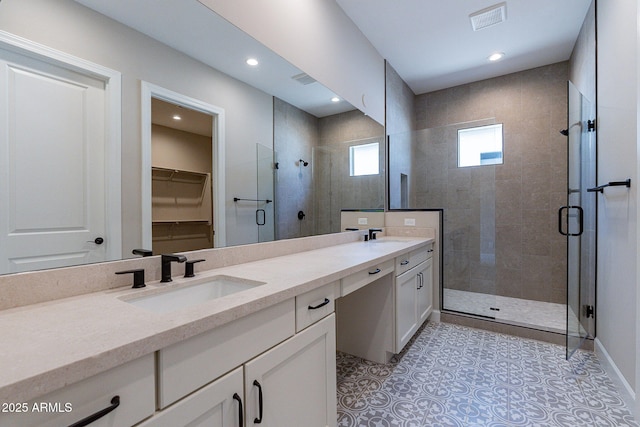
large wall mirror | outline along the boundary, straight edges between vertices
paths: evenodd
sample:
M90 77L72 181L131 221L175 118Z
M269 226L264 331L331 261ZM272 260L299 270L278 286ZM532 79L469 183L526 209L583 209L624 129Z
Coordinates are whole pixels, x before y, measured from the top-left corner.
M104 2L93 0L3 0L0 4L0 30L7 40L33 41L46 55L58 53L115 72L119 96L108 95L113 83L93 71L83 72L63 64L65 58L48 61L61 68L57 75L46 60L38 72L38 55L25 54L26 62L21 64L7 42L0 47L0 60L11 75L0 73L0 78L18 82L22 94L30 91L36 97L30 106L22 104L22 131L37 129L29 124L55 124L57 141L72 141L59 149L22 145L21 187L17 191L44 188L36 198L24 193L19 202L31 202L31 217L22 216L19 225L32 240L20 243L21 258L38 257L41 263L5 263L0 274L132 257L132 249L153 249L155 253L244 244L339 231L340 209L384 208L384 128L331 91L195 1L164 2L161 9L152 1L124 1ZM118 149L103 165L103 175L113 174L121 192L98 199L99 210L106 211L112 233L77 230L96 221L85 216L87 200L69 194L89 195L88 182L77 177L98 172L81 144L88 140L80 129L108 129L112 119L121 130L115 139L107 130L107 147ZM80 240L80 248L64 250L55 263L47 253L30 252L29 245L42 246L42 241L29 233L38 218L44 219L45 235L57 235L57 227L72 229ZM353 175L353 147L378 145L378 174ZM175 108L182 109L184 123L192 110L205 115L205 131L178 127L173 118ZM84 98L91 91L90 105L108 108L90 114L76 108L72 114L61 108ZM40 110L27 114L45 92L60 98L49 98L49 113ZM24 141L46 140L45 134L23 133ZM15 185L0 196L15 200ZM7 124L12 118L13 108L0 113ZM44 196L57 203L58 211L48 208ZM180 157L193 149L198 153L190 160ZM1 238L2 256L6 256L7 239ZM249 57L258 58L258 66L246 65ZM145 148L143 141L149 132L152 146ZM2 221L3 233L16 225ZM174 211L180 202L188 208L183 212ZM42 88L33 84L42 84L42 75L50 81ZM99 258L93 257L97 247L105 253ZM77 206L73 215L63 207ZM116 113L110 109L115 103L122 109ZM12 106L19 105L23 98L18 96ZM65 124L83 124L74 129Z

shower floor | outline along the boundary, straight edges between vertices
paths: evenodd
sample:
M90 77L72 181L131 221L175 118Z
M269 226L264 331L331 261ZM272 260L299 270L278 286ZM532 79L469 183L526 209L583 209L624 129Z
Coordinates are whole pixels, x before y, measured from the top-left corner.
M453 311L472 314L494 318L498 321L514 325L528 327L561 334L566 333L566 305L562 304L543 302L464 291L444 288L444 309Z

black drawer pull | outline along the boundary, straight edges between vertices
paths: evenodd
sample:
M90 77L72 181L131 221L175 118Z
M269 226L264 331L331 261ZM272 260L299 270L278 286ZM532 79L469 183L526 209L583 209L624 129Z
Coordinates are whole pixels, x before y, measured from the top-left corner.
M372 275L380 273L382 271L379 268L375 268L377 269L372 272L369 272L369 275Z
M404 266L405 265L409 264L409 260L405 260L401 262L400 265Z
M254 380L253 385L257 387L258 387L259 395L259 416L254 419L254 423L259 425L262 421L263 415L263 398L262 387L260 383L256 380Z
M95 413L69 426L70 427L82 427L86 426L103 417L111 412L117 408L120 404L120 397L117 395L111 399L110 406Z
M324 306L325 306L330 303L330 300L327 298L325 298L323 302L316 306L313 306L309 305L308 308L309 310L313 310L318 309Z
M233 398L234 400L238 401L239 407L238 413L239 415L239 427L243 427L244 426L243 417L243 409L242 400L238 394L236 393L234 393Z

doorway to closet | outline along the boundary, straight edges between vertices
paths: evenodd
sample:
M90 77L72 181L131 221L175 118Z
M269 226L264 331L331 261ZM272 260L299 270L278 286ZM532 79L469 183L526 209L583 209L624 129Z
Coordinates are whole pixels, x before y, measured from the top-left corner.
M214 247L212 167L213 163L212 142L213 116L156 98L152 98L151 104L152 192L152 249L154 253L168 253L189 251Z

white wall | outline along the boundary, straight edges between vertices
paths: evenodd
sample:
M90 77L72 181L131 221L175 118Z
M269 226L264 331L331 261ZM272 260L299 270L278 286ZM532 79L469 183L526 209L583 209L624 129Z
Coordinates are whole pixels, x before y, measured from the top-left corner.
M140 80L145 81L225 109L226 149L227 244L244 243L248 238L247 234L250 227L238 220L232 201L233 196L249 197L243 194L255 194L256 172L256 142L273 148L273 108L271 96L232 78L131 29L70 0L1 0L0 5L0 29L118 71L122 73L122 159L123 253L126 257L132 249L141 246L141 151ZM253 210L250 221L255 224Z
M638 235L637 230L638 212L637 208L638 190L637 107L638 100L637 43L637 2L633 0L603 1L597 2L598 85L597 92L598 184L632 178L631 190L623 187L606 189L603 195L598 194L598 237L596 330L598 343L606 352L631 392L637 389L638 356L638 268Z
M304 71L379 123L384 124L385 101L384 96L385 79L384 74L384 60L376 50L334 0L306 0L302 1L280 0L261 1L249 0L199 0L204 4L284 58L295 66Z

